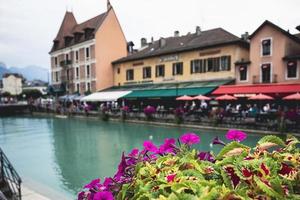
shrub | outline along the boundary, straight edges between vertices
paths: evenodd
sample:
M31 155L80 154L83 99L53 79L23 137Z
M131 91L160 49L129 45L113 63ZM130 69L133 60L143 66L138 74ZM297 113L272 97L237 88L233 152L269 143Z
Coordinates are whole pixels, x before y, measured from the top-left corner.
M175 118L175 123L177 124L181 124L183 122L183 118L184 110L181 108L176 108L174 112Z
M212 145L223 145L222 150L217 154L210 152L200 152L191 146L200 142L200 137L194 133L186 133L179 138L177 146L175 139L165 139L164 145L156 146L150 141L145 141L143 150L134 149L127 155L123 154L116 174L112 178L106 178L102 184L98 178L86 185L84 190L78 194L78 200L92 199L90 200L103 199L157 199L161 200L174 199L203 199L207 200L222 199L230 200L255 199L300 199L300 150L297 146L299 143L298 138L288 135L285 141L275 136L266 136L260 139L255 147L251 148L240 143L242 141L246 139L247 135L241 131L231 130L226 134L226 138L232 142L226 143L216 138L212 141Z
M144 109L144 113L147 119L147 120L151 120L153 118L153 114L157 111L156 110L153 106L148 106Z

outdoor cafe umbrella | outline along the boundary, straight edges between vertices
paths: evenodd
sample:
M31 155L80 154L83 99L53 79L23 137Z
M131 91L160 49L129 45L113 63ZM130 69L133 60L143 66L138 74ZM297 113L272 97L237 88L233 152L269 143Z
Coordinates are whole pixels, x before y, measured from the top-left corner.
M260 94L253 96L252 96L247 99L252 100L274 100L274 98L270 96L262 94L261 92Z
M181 101L189 101L194 100L194 98L190 96L184 95L185 96L177 97L176 100Z
M202 100L200 101L205 100L210 100L212 99L208 97L203 95L199 95L192 98L195 100Z
M237 98L233 96L226 94L215 98L215 100L222 101L226 101L237 100Z
M300 100L300 95L298 91L297 93L290 95L287 96L282 99L286 100Z
M300 95L298 91L297 93L290 95L287 96L283 98L285 100L300 100ZM297 102L297 111L298 109L298 101Z

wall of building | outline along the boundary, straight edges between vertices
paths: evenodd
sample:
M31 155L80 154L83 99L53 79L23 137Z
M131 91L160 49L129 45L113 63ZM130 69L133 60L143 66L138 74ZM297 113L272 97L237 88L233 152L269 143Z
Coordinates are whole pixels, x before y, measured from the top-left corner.
M99 90L107 88L113 86L113 72L112 61L116 60L127 55L127 43L123 32L119 23L116 14L112 8L108 13L108 14L101 26L97 32L95 37L96 39L96 44L95 55L97 64L96 69L96 76L97 78L96 89Z
M164 61L163 63L161 58L168 57L166 56L161 56L134 61L126 62L114 65L114 86L123 85L129 83L126 79L126 70L130 69L134 69L134 80L130 82L141 83L149 81L153 81L153 83L165 82L182 81L197 81L219 79L235 78L235 70L234 63L237 61L242 59L247 60L249 59L249 53L248 49L241 47L237 45L228 45L223 47L204 49L206 50L201 50L192 51L176 54L167 55L170 56L177 57L177 59L170 61ZM211 58L220 57L223 56L231 56L230 71L209 72L201 73L196 73L192 74L190 65L192 60L199 59L204 59ZM178 62L183 62L183 75L173 75L172 71L173 69L173 63ZM165 65L165 77L156 77L155 75L156 66L161 64ZM151 78L147 79L143 79L143 68L147 66L151 66ZM120 73L117 72L119 67Z
M248 67L248 80L241 82L237 81L238 84L255 84L260 83L261 79L261 68L262 64L267 63L271 63L271 82L276 83L288 83L299 82L299 78L297 79L286 79L286 61L282 60L284 56L292 54L295 52L295 49L299 49L299 45L292 41L286 36L284 34L273 27L268 25L266 25L258 32L251 38L250 47L250 59L251 63ZM261 44L263 39L271 38L271 56L262 56L262 48ZM298 73L300 71L298 68ZM299 62L298 67L299 69ZM238 75L237 78L238 81Z
M3 87L2 92L8 92L12 95L18 95L22 93L22 78L14 76L15 75L10 75L10 76L3 78Z

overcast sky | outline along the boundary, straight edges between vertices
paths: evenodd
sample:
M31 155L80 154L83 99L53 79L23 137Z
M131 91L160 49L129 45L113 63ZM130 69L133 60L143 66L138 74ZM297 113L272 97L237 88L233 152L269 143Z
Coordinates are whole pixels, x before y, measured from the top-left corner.
M194 32L196 26L200 26L202 30L221 27L238 36L247 31L251 34L263 21L267 19L287 30L288 29L293 33L297 33L296 26L300 24L300 0L195 0L110 0L113 6L120 22L126 37L127 41L133 41L136 48L140 46L140 38L145 37L149 40L152 36L156 39L173 35L175 30L179 30L181 35L190 32ZM56 35L66 10L73 10L75 17L79 23L106 11L106 0L7 0L0 0L0 60L10 66L18 66L23 67L29 65L38 65L46 68L50 67L48 51L49 52L53 40Z

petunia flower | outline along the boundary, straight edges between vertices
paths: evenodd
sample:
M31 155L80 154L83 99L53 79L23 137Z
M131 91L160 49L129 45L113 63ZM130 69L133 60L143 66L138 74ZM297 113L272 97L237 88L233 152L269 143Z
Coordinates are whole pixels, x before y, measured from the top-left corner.
M115 180L118 181L120 180L123 175L124 177L125 170L128 165L127 166L125 155L123 151L121 161L118 166L118 170L114 177Z
M198 159L200 160L212 162L215 162L215 158L213 156L210 152L200 152L198 155Z
M137 148L135 148L131 151L132 152L127 155L131 157L136 157L138 155L139 151Z
M83 187L89 189L99 188L101 186L99 177L98 179L95 179L93 180L88 184Z
M174 182L176 176L175 172L174 174L171 174L167 175L166 180L167 178L167 182Z
M84 200L85 196L85 192L83 191L79 193L78 194L78 200Z
M189 146L194 145L192 144L196 144L200 142L200 138L197 134L193 133L186 133L180 137L180 141L185 144Z
M247 134L241 131L237 130L234 130L232 129L228 131L226 135L226 138L229 140L234 140L240 142L246 139L247 138Z
M143 145L145 150L155 153L158 152L158 148L151 142L153 141L144 141Z
M103 192L97 192L94 196L93 200L114 200L114 198L111 192L105 191L101 191Z
M160 154L170 153L174 153L175 141L176 143L175 139L171 138L172 139L166 138L164 144L163 144L159 147L158 152Z
M224 145L225 147L225 144L222 140L221 141L217 135L212 141L213 146L214 145L221 144L219 145Z

